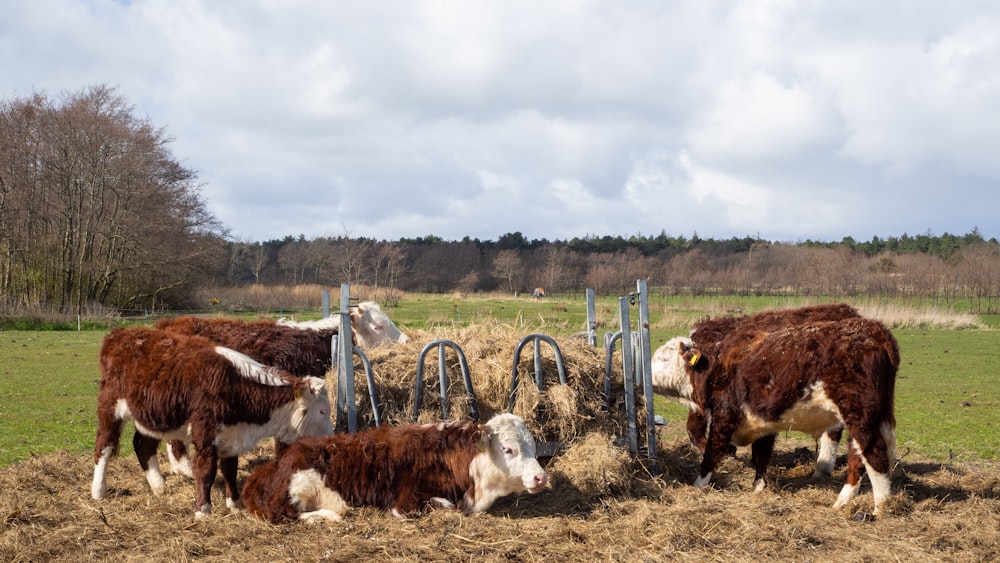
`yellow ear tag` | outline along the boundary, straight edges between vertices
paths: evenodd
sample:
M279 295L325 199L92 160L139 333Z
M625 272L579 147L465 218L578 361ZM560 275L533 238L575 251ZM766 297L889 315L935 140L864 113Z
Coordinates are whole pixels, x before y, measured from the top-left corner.
M302 398L303 392L302 387L296 387L295 389L295 393L294 395L296 400L300 400Z
M486 447L485 443L481 440L477 442L477 446L480 453L485 453L487 448Z
M692 367L695 366L700 359L701 355L700 351L696 350L695 350L690 360L689 359L689 363Z

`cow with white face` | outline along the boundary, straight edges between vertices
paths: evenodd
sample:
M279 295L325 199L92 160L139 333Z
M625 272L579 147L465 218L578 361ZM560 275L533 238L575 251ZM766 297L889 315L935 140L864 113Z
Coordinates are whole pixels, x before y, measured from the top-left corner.
M711 425L696 487L708 486L716 466L731 447L751 445L756 472L755 491L763 488L777 433L796 430L818 439L831 429L844 427L850 435L846 482L833 507L842 507L858 493L863 466L872 482L875 512L890 494L890 472L895 446L894 385L900 359L897 342L889 330L878 321L858 317L832 321L808 323L770 332L755 342L724 380L711 383ZM674 397L691 409L706 412L705 372L710 371L713 358L707 356L690 337L674 337L654 354L653 385L657 392Z
M375 301L366 301L351 309L351 325L360 348L370 348L389 343L405 343L409 341L408 336L402 333Z
M399 329L375 301L366 301L350 308L351 328L356 345L364 349L392 343L405 343L409 341L409 337L403 333ZM323 319L307 321L295 321L282 318L277 321L279 325L293 327L308 330L323 330L339 327L339 320L335 315Z
M324 380L316 377L298 377L285 371L264 365L241 353L220 346L201 336L180 334L159 329L137 327L112 329L105 338L100 351L101 380L98 400L92 495L95 500L107 495L106 474L110 458L117 452L120 436L127 421L131 420L136 428L132 446L154 494L163 494L166 484L159 470L156 453L161 440L191 441L195 446L193 471L197 489L196 518L211 513L210 491L219 465L225 482L227 505L234 510L240 506L237 478L238 455L250 451L261 438L272 437L279 443L289 444L304 436L322 436L334 433L330 418L331 407Z
M252 513L272 523L323 519L339 521L350 507L373 506L389 510L401 519L420 513L427 508L457 509L467 514L485 511L500 497L517 492L539 493L547 486L548 476L535 457L535 443L522 418L512 414L500 414L484 424L468 422L445 422L434 424L414 424L395 427L382 426L350 434L337 434L324 438L299 440L280 453L276 459L257 468L246 482L243 492L244 505Z

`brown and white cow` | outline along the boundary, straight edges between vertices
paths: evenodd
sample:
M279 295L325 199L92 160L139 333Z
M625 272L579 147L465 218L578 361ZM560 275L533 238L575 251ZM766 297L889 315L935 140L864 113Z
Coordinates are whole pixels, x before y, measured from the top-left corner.
M728 374L725 384L712 387L709 436L696 486L707 487L717 465L726 454L729 447L752 445L752 456L756 470L755 490L763 489L766 470L772 456L775 433L793 430L804 432L818 439L826 431L843 425L849 433L847 478L834 507L842 507L858 493L863 463L872 483L876 511L890 493L890 470L895 446L894 384L899 362L898 346L890 331L878 321L862 318L848 318L843 320L801 324L765 334ZM691 407L699 406L695 391L705 377L710 362L690 337L674 337L656 352L663 364L662 369L654 372L654 388Z
M194 475L197 489L196 518L211 512L210 490L219 464L226 484L227 505L232 509L239 508L239 493L236 482L238 455L250 450L262 438L272 436L277 442L290 443L303 436L322 436L334 433L330 419L330 403L323 379L311 377L300 378L281 370L265 366L245 355L217 345L204 337L185 335L153 328L115 328L105 337L100 353L101 376L97 413L98 424L95 446L95 467L92 488L93 499L106 497L106 474L109 458L116 453L124 422L133 420L135 428L133 443L136 455L154 494L162 494L166 485L159 470L156 455L160 440L187 440L195 444Z
M310 376L324 378L332 363L332 336L339 333L339 320L329 321L306 330L290 326L283 326L270 320L248 321L236 319L183 316L162 319L156 323L156 328L182 334L202 336L221 346L240 352L265 365L278 368L300 377ZM182 440L169 440L166 447L171 472L194 476L186 445ZM280 441L275 447L281 448Z
M535 457L535 443L522 418L512 414L500 414L484 424L465 422L376 427L351 434L338 434L324 438L299 440L284 450L273 460L257 468L244 485L243 498L248 511L270 522L325 519L339 522L349 507L370 506L391 510L393 515L402 518L419 513L428 507L457 508L467 514L485 511L500 497L516 492L538 493L545 488L548 476Z
M689 336L703 355L707 366L694 393L696 400L689 412L686 429L692 442L704 454L707 441L707 427L710 417L713 388L724 389L728 384L729 376L748 353L770 332L809 322L828 321L859 317L857 310L849 305L841 303L815 305L789 309L768 310L749 316L733 316L702 319L695 323ZM814 477L830 476L835 466L837 451L843 427L835 427L820 435L817 441L816 463ZM662 363L658 358L653 357L653 371L661 369Z
M362 348L373 348L384 344L397 343L405 343L409 341L409 337L403 333L399 329L375 301L366 301L350 308L351 324L354 339L357 345ZM339 319L334 315L324 319L308 321L297 321L287 320L283 318L278 320L279 325L312 330L323 330L335 325L339 326Z

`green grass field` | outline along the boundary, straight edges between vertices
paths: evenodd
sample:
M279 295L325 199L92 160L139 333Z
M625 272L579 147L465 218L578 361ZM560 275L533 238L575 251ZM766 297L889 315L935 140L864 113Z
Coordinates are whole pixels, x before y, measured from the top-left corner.
M918 455L941 460L996 459L1000 454L1000 330L953 330L916 327L893 330L901 347L902 363L896 386L897 454L901 456L911 451ZM91 453L94 438L97 383L99 376L97 354L104 331L41 331L0 330L0 466L34 455L63 450L76 454ZM526 299L465 299L442 296L411 296L389 311L400 327L417 329L434 326L465 326L489 318L516 326L527 334L535 332L562 335L582 330L586 319L586 305L582 297L533 302ZM686 332L685 323L706 313L719 314L725 308L747 307L741 302L706 305L705 301L678 302L667 305L650 300L653 347L672 336ZM601 299L598 304L599 333L616 328L617 300ZM657 408L671 423L683 424L685 410L676 404L660 399ZM122 440L122 455L130 455L130 431ZM758 305L757 309L782 305L772 300Z

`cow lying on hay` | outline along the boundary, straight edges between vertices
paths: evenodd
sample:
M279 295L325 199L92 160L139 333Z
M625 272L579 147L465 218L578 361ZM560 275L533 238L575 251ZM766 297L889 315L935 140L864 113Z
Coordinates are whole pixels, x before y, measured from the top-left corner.
M334 433L330 419L331 408L324 380L312 377L301 378L280 370L265 366L242 354L217 345L205 338L149 328L115 328L105 337L100 353L101 376L97 412L98 426L95 445L95 464L92 492L93 499L106 497L106 474L109 458L116 452L124 423L131 418L135 427L133 443L137 458L154 493L160 495L166 488L158 466L156 453L161 440L186 440L195 444L194 475L197 489L196 518L211 513L210 490L220 464L226 487L227 506L239 508L237 481L238 455L251 450L262 437L273 436L277 442L290 443L303 436L322 436Z
M696 486L705 487L730 446L752 445L752 458L756 469L755 490L762 489L777 432L798 430L816 437L843 424L850 434L846 482L833 506L839 509L858 494L862 463L867 469L873 490L875 514L890 493L890 472L895 446L894 384L899 362L898 344L888 329L877 321L861 318L848 318L843 320L803 324L768 333L754 343L728 375L727 385L711 388L711 423L706 448ZM705 375L711 368L712 358L705 356L690 337L675 337L655 352L662 369L654 370L654 389L696 409L705 408L695 389L706 389Z
M500 497L516 492L538 493L547 485L547 475L535 457L535 443L522 418L512 414L500 414L484 424L461 422L378 427L351 434L337 434L325 438L303 439L286 448L273 460L257 468L244 485L243 498L248 511L270 522L325 519L339 522L350 506L369 506L391 509L393 515L402 518L418 513L427 507L456 508L470 514L486 510Z
M695 390L697 407L690 409L687 421L687 430L690 440L703 454L706 450L708 421L712 410L711 403L713 389L726 389L731 375L748 352L768 333L792 326L813 322L829 321L861 317L856 309L846 304L824 304L788 309L764 311L751 316L721 317L702 319L693 325L690 337L706 361L707 368L704 374L704 384ZM835 466L838 447L842 432L842 426L837 426L819 435L814 478L830 476ZM662 363L653 358L653 370L661 369Z

